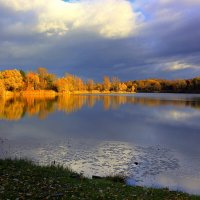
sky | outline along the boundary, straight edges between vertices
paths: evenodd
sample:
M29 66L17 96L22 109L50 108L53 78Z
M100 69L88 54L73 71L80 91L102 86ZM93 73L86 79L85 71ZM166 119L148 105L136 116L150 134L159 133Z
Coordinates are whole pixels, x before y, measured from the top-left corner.
M200 0L100 0L34 0L30 1L24 0L0 0L0 70L16 68L26 70L24 71L35 70L41 66L47 68L50 73L54 73L59 76L63 76L65 72L72 73L86 79L92 78L95 80L101 80L104 75L113 76L117 76L122 80L130 80L152 78L164 78L168 79L183 78L188 78L200 76Z

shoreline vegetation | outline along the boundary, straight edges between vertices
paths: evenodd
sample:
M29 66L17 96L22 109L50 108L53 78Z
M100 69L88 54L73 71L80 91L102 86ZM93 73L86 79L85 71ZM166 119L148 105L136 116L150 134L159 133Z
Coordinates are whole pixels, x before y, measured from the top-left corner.
M9 97L7 98L20 97L53 97L69 95L87 94L121 94L133 94L136 92L117 91L119 92L111 91L100 91L96 90L90 91L85 90L81 91L63 92L57 92L53 90L32 90L28 91L18 91L20 92L14 91L16 92L9 91L5 91L0 97Z
M166 188L157 189L135 186L129 186L125 184L125 178L122 176L99 177L94 175L92 179L84 178L82 174L78 174L69 169L54 165L48 166L39 166L30 161L24 160L16 160L6 159L4 160L0 159L0 199L64 199L114 199L118 200L125 199L129 200L138 199L142 199L149 200L153 199L157 200L166 199L173 200L171 199L192 200L199 200L200 196L190 195L182 192L174 191L170 191Z
M0 96L15 96L19 95L26 96L52 96L74 94L113 94L134 93L138 92L157 93L200 93L200 77L192 78L194 79L176 80L150 79L142 80L128 81L124 82L120 81L118 77L112 77L104 76L102 84L91 79L85 81L78 77L71 74L66 74L62 77L56 77L56 75L50 73L44 68L40 67L36 72L25 72L17 69L0 71Z

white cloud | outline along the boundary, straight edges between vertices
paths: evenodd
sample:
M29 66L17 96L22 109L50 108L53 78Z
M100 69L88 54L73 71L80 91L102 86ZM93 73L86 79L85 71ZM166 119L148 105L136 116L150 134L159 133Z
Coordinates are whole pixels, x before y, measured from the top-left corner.
M0 7L1 5L10 9L16 13L24 14L24 17L28 16L28 14L33 13L36 19L36 23L34 29L37 32L45 33L49 35L63 35L70 31L81 29L88 30L99 34L104 37L112 37L116 38L121 37L126 37L135 32L137 28L138 19L141 14L133 11L131 3L125 0L83 0L77 1L65 2L61 0L34 0L30 1L22 0L0 0Z
M167 64L165 69L163 70L168 71L174 71L188 69L193 69L197 68L197 66L191 65L185 63L181 63L177 61L178 62L175 62Z
M199 17L198 6L186 5L184 0L180 0L169 3L161 3L162 0L137 0L133 1L129 0L71 0L67 2L60 0L0 0L0 69L19 66L24 69L39 65L55 70L54 73L62 73L66 71L87 77L98 78L100 74L104 74L106 68L108 74L118 76L122 79L133 79L154 77L171 78L183 78L194 77L198 75L200 71L199 60L199 48L198 44L199 32L199 26L198 21ZM110 66L116 66L117 63L124 63L123 67L113 70ZM127 39L114 40L111 38L123 38ZM53 35L49 38L47 35Z

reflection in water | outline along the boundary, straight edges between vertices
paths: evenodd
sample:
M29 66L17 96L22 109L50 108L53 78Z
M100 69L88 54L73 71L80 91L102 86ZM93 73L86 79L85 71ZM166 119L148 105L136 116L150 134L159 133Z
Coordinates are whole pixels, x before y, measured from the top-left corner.
M22 118L27 114L30 116L38 115L39 119L44 119L51 113L57 111L55 110L63 111L66 113L71 113L81 109L85 106L92 108L98 102L102 102L104 110L114 109L118 109L121 105L128 104L136 104L153 107L154 106L174 106L183 107L187 106L196 109L200 109L200 102L197 98L181 99L165 99L140 96L109 95L64 95L60 96L51 98L31 97L27 97L7 98L9 99L1 98L0 101L0 119L14 120L18 120Z
M31 98L7 98L9 99L1 98L0 101L0 119L17 120L23 118L26 113L30 116L39 115L37 116L41 119L44 119L48 114L55 111L55 103L56 99L47 98L43 99L39 98L35 98L29 97Z
M170 94L135 94L131 95L77 95L59 96L55 98L16 98L0 99L0 158L11 157L26 157L35 161L42 165L50 164L54 161L65 166L69 166L78 172L83 172L86 176L97 175L102 176L121 173L130 177L129 181L138 185L154 186L168 187L172 189L177 189L191 193L196 193L200 194L200 150L199 146L200 136L200 95Z

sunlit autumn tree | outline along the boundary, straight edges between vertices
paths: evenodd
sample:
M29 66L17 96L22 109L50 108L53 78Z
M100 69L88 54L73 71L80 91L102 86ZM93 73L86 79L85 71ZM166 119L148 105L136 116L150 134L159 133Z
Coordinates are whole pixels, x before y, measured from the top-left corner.
M137 88L136 84L133 84L129 91L130 92L136 92Z
M145 81L141 80L140 81L136 81L138 91L144 91L145 89Z
M19 70L13 69L15 70L5 70L0 72L0 78L3 82L6 90L13 91L18 91L23 89L24 87L23 77L22 76Z
M87 82L87 90L90 91L94 90L95 86L95 84L93 80L91 79L90 78Z
M147 80L145 83L146 92L147 91L151 91L149 92L154 91L159 92L161 90L161 86L159 82L156 80Z
M39 85L40 81L38 74L37 74L33 72L29 72L29 74L28 72L26 76L27 80L27 90L35 90L39 89Z
M76 77L73 75L68 73L66 74L65 75L62 79L62 82L66 85L64 86L66 91L67 88L67 91L71 92L75 90L75 85Z
M116 92L120 90L119 85L120 85L120 81L119 78L115 77L112 77L111 90L116 91Z
M77 77L75 77L75 84L74 89L78 91L80 91L85 90L85 86L84 83L81 78Z
M39 67L37 71L39 78L39 89L43 90L47 89L51 89L53 88L53 84L56 78L57 77L53 74L50 74L46 68L40 67Z
M105 91L109 91L111 87L111 85L110 78L108 76L104 76L103 81L103 88Z
M125 83L120 83L119 86L119 91L121 91L125 92L127 89L127 87Z
M60 79L56 80L54 84L57 91L62 93L65 92L69 92L69 86L67 81L66 78L62 77L64 78L58 78Z
M103 89L103 85L100 83L96 83L94 87L95 90L102 91Z
M58 92L72 92L77 90L78 91L83 90L85 87L83 82L80 78L70 74L66 74L65 76L56 80L54 84Z
M5 87L3 82L0 78L0 96L3 96L5 91Z
M126 83L127 88L126 91L129 92L136 92L137 88L137 86L133 81L129 81L127 82Z
M37 71L39 79L39 88L42 89L46 89L47 86L46 77L48 73L46 68L40 67L39 67Z

